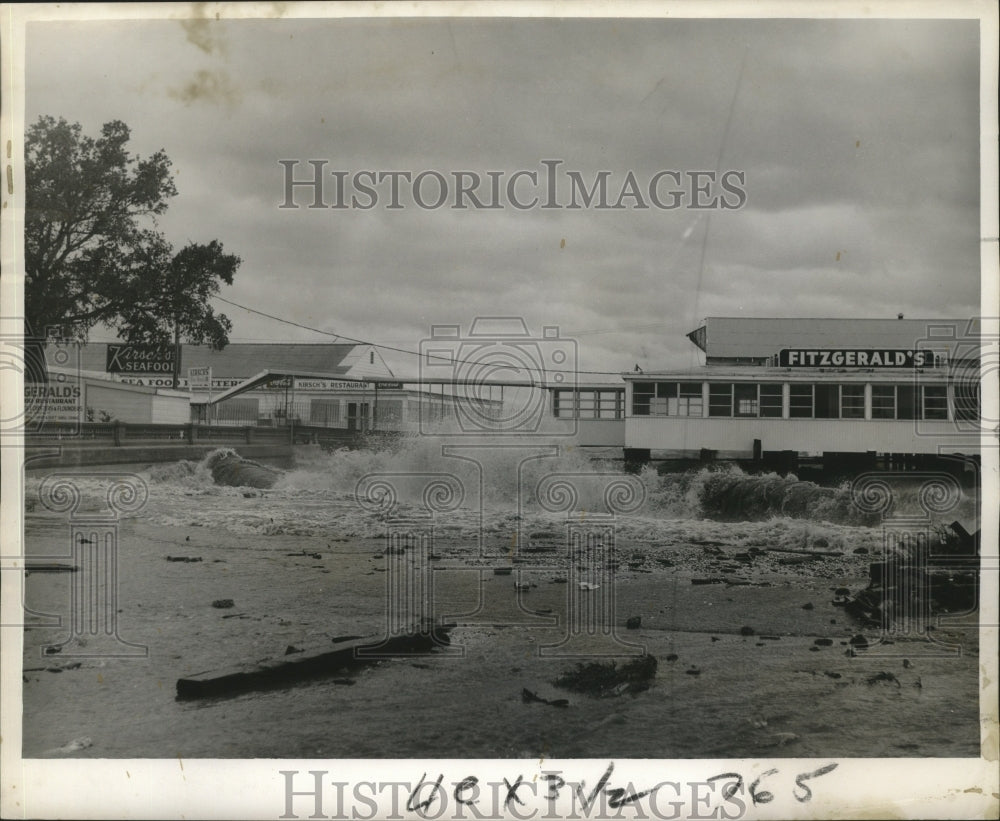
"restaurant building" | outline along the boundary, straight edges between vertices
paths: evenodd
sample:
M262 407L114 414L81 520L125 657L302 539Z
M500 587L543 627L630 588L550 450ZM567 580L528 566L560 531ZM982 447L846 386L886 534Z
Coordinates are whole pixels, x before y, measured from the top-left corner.
M363 344L231 343L220 351L205 345L179 345L180 361L175 363L176 349L173 345L146 345L122 343L91 343L81 346L81 366L90 372L103 371L111 381L162 390L172 388L176 372L178 388L190 396L192 421L226 425L281 426L289 423L356 430L400 430L419 419L446 418L452 409L449 399L435 392L408 387L397 380L375 346ZM283 375L254 379L264 372Z
M801 462L854 466L874 465L911 466L937 460L954 463L956 456L977 459L980 451L980 326L976 320L711 317L687 335L704 361L695 367L623 372L622 383L550 388L552 416L574 427L580 447L622 447L626 461L639 464L652 460L721 460L764 463L774 467L795 467Z
M958 455L978 458L980 447L980 357L978 322L965 320L711 317L687 336L704 354L704 364L693 368L625 373L624 435L626 460L711 458L776 462L817 458L825 463L882 463L913 465Z

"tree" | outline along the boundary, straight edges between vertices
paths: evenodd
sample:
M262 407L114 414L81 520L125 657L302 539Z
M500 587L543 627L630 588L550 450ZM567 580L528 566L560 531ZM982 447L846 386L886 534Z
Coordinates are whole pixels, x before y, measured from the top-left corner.
M131 155L126 148L131 132L122 121L106 122L98 139L83 135L81 125L44 115L26 131L25 304L26 321L40 333L49 325L72 326L82 335L101 322L115 329L128 341L164 342L181 334L196 344L207 342L219 350L227 344L231 321L223 314L214 313L209 301L223 283L231 284L241 259L225 253L216 239L206 245L190 244L176 254L157 229L156 217L166 212L167 200L176 195L168 158L162 150L145 159Z

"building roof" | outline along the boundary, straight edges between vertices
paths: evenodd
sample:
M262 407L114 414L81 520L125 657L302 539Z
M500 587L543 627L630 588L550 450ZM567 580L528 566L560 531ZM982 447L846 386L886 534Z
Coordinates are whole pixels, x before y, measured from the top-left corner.
M955 378L947 369L882 368L878 369L854 368L786 368L779 367L707 365L698 367L638 372L624 372L621 377L627 382L688 381L697 382L707 381L718 382L815 382L820 381L832 384L840 382L900 382L912 384L945 384Z
M315 372L333 375L346 375L351 369L362 346L346 344L272 343L231 343L221 351L215 351L210 346L182 344L180 374L186 376L187 368L211 366L213 378L248 378L264 369ZM81 366L83 370L106 371L106 355L108 343L90 343L81 346Z
M894 319L710 317L704 321L704 325L687 335L706 355L707 359L746 359L772 356L782 349L827 348L854 349L905 349L930 348L948 353L949 357L962 358L963 348L975 348L980 330L979 320L959 319ZM966 355L978 356L978 351Z

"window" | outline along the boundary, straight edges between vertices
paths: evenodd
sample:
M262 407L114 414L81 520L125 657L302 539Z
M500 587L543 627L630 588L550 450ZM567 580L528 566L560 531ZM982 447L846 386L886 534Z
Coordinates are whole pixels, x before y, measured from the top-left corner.
M614 390L612 391L600 391L598 394L598 401L597 414L598 418L607 419L619 419L623 417L624 391L620 390Z
M679 383L679 397L676 415L680 416L703 417L703 404L702 383Z
M811 418L813 415L813 385L809 384L790 384L789 411L790 418Z
M728 416L739 418L754 418L759 417L782 418L782 391L784 387L780 384L735 383L709 383L709 416L717 417Z
M775 418L781 418L783 414L782 384L760 384L760 395L759 414L762 417Z
M674 416L696 416L700 418L703 414L702 387L700 383L656 382L635 382L633 390L633 415Z
M840 389L840 414L842 418L849 419L863 419L865 415L865 389L864 385L842 385Z
M896 385L896 418L902 420L911 420L916 418L916 388L912 385Z
M837 419L840 415L840 385L816 384L814 388L814 417L820 419Z
M947 390L945 386L942 385L938 386L922 386L922 419L929 420L947 420Z
M732 416L732 410L733 384L710 383L709 388L709 417Z
M889 385L872 385L872 419L895 419L895 386Z
M947 419L947 395L945 386L922 386L919 405L917 385L872 385L872 419L883 419L910 420L916 419L919 411L923 419Z
M555 390L553 394L553 412L556 418L607 419L617 419L622 417L624 390L579 390Z
M980 395L981 391L980 384L969 381L956 381L954 385L955 401L955 416L957 420L978 423L980 419Z
M733 386L734 404L734 416L739 417L756 417L758 414L758 407L757 384L736 384Z
M575 413L573 398L573 391L569 390L555 390L553 393L553 413L556 418L573 418Z
M655 394L655 383L649 382L635 382L633 390L633 415L638 415L646 416L650 415L651 401Z

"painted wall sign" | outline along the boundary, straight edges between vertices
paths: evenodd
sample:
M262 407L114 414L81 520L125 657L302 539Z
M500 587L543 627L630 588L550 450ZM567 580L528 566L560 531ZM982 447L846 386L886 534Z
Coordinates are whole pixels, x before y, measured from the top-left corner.
M133 344L108 344L106 355L106 371L110 373L173 374L175 361L179 363L179 352L172 344L156 344L137 343Z
M782 349L779 353L779 367L801 367L812 368L835 367L879 368L916 368L934 365L933 352L896 349Z
M35 383L24 383L24 403L26 419L32 424L44 422L83 422L82 392L79 384Z

